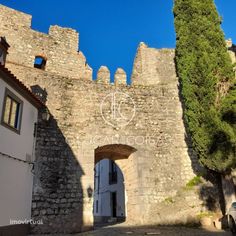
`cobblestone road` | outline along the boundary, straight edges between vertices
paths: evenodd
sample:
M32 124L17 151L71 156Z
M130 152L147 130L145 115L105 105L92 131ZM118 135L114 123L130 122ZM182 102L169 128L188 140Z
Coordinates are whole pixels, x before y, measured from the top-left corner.
M209 230L203 229L188 228L182 227L167 227L145 228L138 228L131 227L133 228L118 226L114 227L108 227L89 232L75 235L78 236L121 236L125 235L136 236L154 235L167 236L231 236L230 232L221 231L217 231L213 229Z
M120 225L116 226L112 226L101 228L96 230L78 234L73 234L73 235L74 236L125 236L146 236L148 235L153 236L157 235L164 236L232 236L230 232L224 231L219 231L212 229L189 228L183 227L145 227L147 228L139 227L130 227L123 225ZM66 235L57 234L53 236L72 236L72 235Z

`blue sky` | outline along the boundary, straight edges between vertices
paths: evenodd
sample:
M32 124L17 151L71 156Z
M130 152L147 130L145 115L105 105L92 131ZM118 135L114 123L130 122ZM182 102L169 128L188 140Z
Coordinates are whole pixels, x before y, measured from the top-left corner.
M59 25L76 29L80 34L80 49L85 54L88 63L94 70L94 78L98 68L102 65L107 65L111 71L112 76L118 67L124 68L130 78L133 62L138 44L142 41L151 47L162 48L171 48L175 47L175 38L172 9L173 5L173 0L66 0L0 0L0 3L13 8L33 15L32 28L42 32L48 33L49 25ZM227 38L232 38L236 44L236 13L235 15L236 4L236 0L215 0L218 9L223 19L223 29Z

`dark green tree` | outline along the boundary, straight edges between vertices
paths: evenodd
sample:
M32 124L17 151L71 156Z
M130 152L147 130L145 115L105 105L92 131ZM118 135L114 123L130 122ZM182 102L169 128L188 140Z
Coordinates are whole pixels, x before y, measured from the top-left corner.
M192 140L194 148L197 152L201 162L210 169L220 172L224 172L236 167L235 149L236 141L235 123L236 107L236 94L234 85L235 81L235 77L231 60L227 50L224 35L221 26L221 19L218 14L213 0L175 0L174 12L175 20L176 36L177 40L176 45L176 54L177 72L182 84L182 92L185 108L184 114Z
M236 96L235 75L232 63L226 45L224 34L221 28L221 19L218 14L216 7L213 0L174 0L174 11L176 35L176 59L177 73L181 82L184 107L184 115L188 130L192 140L193 147L197 153L201 163L208 168L222 174L230 173L233 168L236 168Z

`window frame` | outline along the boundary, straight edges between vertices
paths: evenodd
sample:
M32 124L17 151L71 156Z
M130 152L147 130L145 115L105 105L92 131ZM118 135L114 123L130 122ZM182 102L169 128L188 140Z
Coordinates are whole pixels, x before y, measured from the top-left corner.
M1 125L13 131L18 134L20 134L21 128L22 119L23 109L23 101L11 91L7 88L5 88L5 92L3 102L2 110L1 121ZM9 98L19 104L19 109L17 125L18 126L17 128L13 127L4 121L4 117L6 108L7 97L11 97Z

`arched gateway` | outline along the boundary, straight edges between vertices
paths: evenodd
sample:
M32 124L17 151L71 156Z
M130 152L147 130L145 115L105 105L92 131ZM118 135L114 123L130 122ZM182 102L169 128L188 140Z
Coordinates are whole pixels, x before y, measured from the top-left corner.
M136 158L134 154L137 150L135 148L128 145L120 144L109 144L111 145L106 145L99 147L95 149L95 165L105 159L107 159L113 162L118 166L118 170L123 173L123 180L125 195L125 208L126 212L124 213L125 217L128 222L132 220L135 221L135 218L139 215L138 212L135 212L134 205L136 205L138 201L138 197L137 193L138 187L138 179L137 172L133 170L138 168L137 167L134 160L131 159ZM112 187L107 186L105 191L109 191ZM112 201L112 190L111 193L111 199L108 199L112 205L113 199ZM117 195L122 195L122 192L117 191ZM112 170L109 171L110 176L108 177L112 177ZM103 184L101 179L99 180L99 184ZM94 207L96 212L96 201ZM118 183L122 180L118 179ZM104 178L104 183L107 180ZM96 178L95 180L95 187L96 185ZM123 189L119 190L123 192ZM99 205L104 203L98 203ZM102 170L105 171L105 168ZM115 197L118 198L118 196ZM114 185L113 188L114 190ZM96 192L96 187L95 190ZM113 215L114 217L114 212Z

